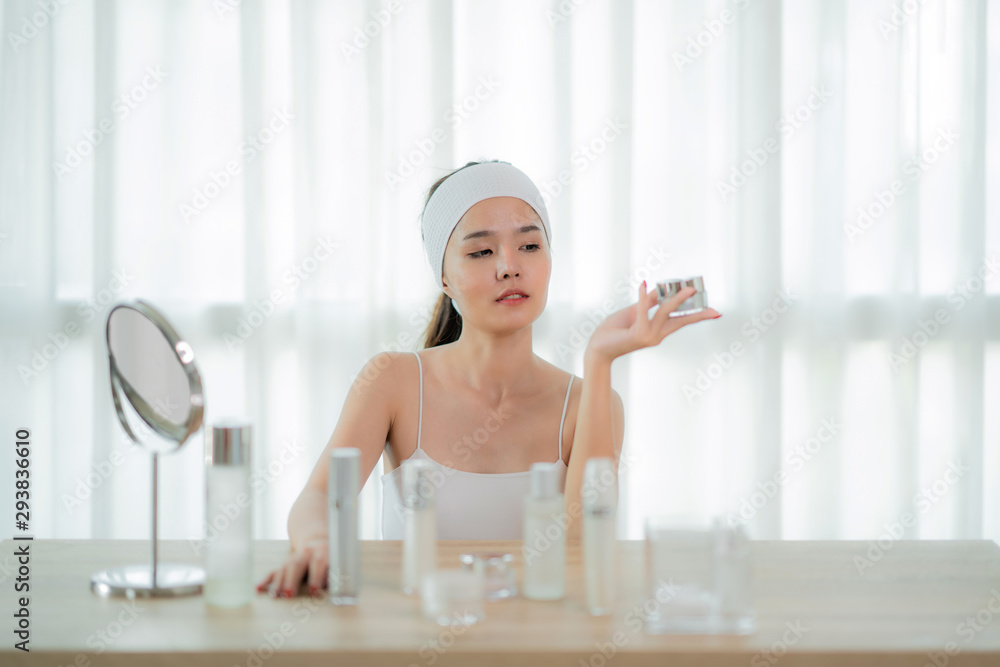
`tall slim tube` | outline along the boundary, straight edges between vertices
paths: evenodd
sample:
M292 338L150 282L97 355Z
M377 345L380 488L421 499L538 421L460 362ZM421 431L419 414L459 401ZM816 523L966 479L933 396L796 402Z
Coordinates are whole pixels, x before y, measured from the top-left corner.
M358 497L360 485L360 449L347 447L336 447L330 452L328 483L328 514L329 564L328 585L330 602L337 605L352 605L357 603L360 586L360 546L358 530Z
M588 460L585 466L583 486L583 553L586 587L587 604L591 615L605 615L614 612L616 590L616 546L617 479L613 469L612 458L596 457Z

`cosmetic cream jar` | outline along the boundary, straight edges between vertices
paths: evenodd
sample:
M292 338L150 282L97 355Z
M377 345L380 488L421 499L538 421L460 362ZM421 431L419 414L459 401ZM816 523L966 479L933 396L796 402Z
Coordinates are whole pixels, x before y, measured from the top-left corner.
M698 291L680 304L675 311L670 313L670 317L677 317L700 312L708 308L707 293L704 289L702 276L695 276L685 278L673 279L657 283L658 293L658 303L662 303L671 298L687 287L693 287Z

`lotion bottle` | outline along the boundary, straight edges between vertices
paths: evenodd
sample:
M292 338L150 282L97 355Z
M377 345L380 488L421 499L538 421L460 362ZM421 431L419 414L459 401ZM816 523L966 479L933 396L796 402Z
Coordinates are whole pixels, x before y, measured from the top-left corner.
M402 463L402 492L404 508L404 525L402 591L408 595L419 594L421 590L423 575L437 568L437 548L435 491L432 474L434 470L426 461L408 459Z
M617 478L614 472L612 458L596 457L588 460L585 467L582 493L583 507L583 555L586 589L587 605L591 615L605 615L614 612L616 565L616 546Z
M253 598L251 539L251 497L249 485L249 463L251 436L251 426L247 423L235 420L225 420L213 424L209 432L206 475L206 518L209 533L204 554L205 582L203 591L205 602L215 607L232 608L249 605Z
M562 472L556 463L534 463L531 468L531 487L529 495L524 498L524 537L522 549L523 561L523 594L526 598L536 600L557 600L564 597L566 585L565 562L566 526L567 520L562 487Z

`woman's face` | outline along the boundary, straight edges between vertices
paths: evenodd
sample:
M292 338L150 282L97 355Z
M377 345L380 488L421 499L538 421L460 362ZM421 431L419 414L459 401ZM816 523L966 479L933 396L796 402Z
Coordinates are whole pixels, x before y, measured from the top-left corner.
M540 316L547 302L547 292L551 270L551 255L541 220L529 204L515 197L494 197L478 202L465 213L452 233L445 250L443 272L444 291L456 301L465 321L471 320L487 329L507 329L528 326ZM512 289L521 291L527 298L499 301L504 292Z

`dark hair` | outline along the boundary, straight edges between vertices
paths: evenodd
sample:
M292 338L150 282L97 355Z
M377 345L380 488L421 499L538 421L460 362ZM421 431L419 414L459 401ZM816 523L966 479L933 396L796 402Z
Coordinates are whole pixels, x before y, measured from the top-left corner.
M424 336L424 349L430 348L451 343L458 340L462 331L462 318L453 305L451 299L447 294L442 292L435 306L434 311ZM462 169L485 162L501 162L497 160L490 160L488 161L472 161L444 176L432 184L428 191L425 201L424 210L437 188L448 178Z

